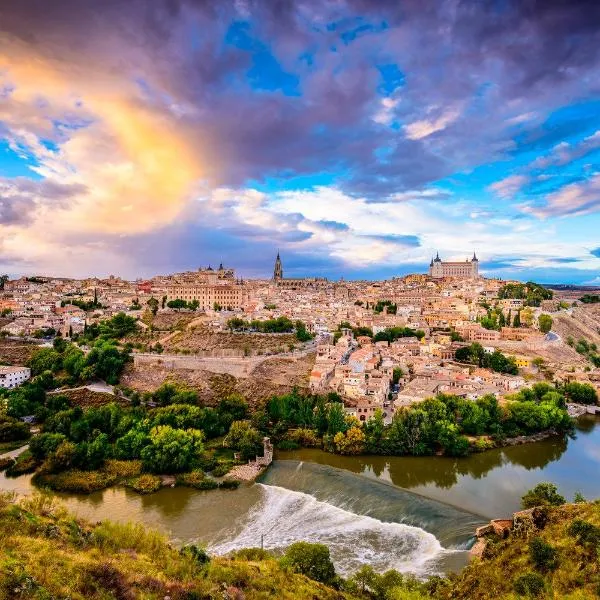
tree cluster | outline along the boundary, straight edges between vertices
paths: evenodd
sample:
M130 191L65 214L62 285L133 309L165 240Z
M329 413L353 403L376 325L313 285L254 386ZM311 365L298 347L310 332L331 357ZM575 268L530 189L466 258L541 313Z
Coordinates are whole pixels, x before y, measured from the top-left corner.
M490 353L486 352L480 343L474 343L469 346L464 346L456 350L455 357L457 361L476 365L481 368L488 368L496 372L515 375L518 374L518 368L514 357L508 357L498 350Z

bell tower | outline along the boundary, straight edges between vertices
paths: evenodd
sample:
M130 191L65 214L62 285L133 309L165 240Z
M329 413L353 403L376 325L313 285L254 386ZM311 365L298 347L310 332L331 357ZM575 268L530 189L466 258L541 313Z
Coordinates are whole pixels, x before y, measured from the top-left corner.
M282 279L283 277L283 270L279 252L278 251L277 256L275 262L273 276L273 280L278 281Z

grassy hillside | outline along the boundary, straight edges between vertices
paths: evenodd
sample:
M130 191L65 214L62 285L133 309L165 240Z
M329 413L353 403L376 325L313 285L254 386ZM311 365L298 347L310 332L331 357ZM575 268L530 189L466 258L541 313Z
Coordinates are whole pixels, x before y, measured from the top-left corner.
M182 553L170 545L164 537L139 525L119 525L108 522L92 525L76 519L46 497L40 496L15 502L3 495L0 499L0 598L47 600L59 598L74 600L164 600L167 596L172 600L220 599L249 600L272 598L295 600L309 599L350 600L351 596L285 569L275 559L262 557L255 561L252 551L233 559L213 558L205 564L203 551Z
M474 561L448 583L439 587L436 596L441 599L510 599L534 597L542 598L578 600L600 598L600 503L594 502L536 509L537 513L533 520L538 523L515 529L506 539L490 538L482 560Z
M283 600L471 600L531 598L581 600L600 597L600 503L584 503L534 509L533 516L527 515L506 538L490 536L483 559L474 561L461 572L446 579L436 577L424 582L391 571L379 576L367 565L347 581L336 577L326 548L307 544L296 544L295 557L288 551L281 561L258 549L243 550L232 557L208 557L201 548L190 546L181 551L171 546L163 536L140 525L120 525L106 521L93 525L73 517L48 497L40 495L18 501L5 494L0 497L0 599L51 600L57 598L76 600L198 600L203 599L240 600L278 599ZM336 589L299 574L293 564L306 566L301 571L321 581L332 582Z

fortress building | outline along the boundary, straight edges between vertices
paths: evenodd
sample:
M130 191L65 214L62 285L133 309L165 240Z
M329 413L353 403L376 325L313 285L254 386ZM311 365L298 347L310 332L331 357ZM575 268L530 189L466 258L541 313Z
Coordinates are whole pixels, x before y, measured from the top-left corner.
M437 252L435 259L432 258L429 268L429 276L433 278L441 278L448 277L466 279L475 279L479 277L479 261L474 252L472 259L467 259L463 262L450 262L442 261Z

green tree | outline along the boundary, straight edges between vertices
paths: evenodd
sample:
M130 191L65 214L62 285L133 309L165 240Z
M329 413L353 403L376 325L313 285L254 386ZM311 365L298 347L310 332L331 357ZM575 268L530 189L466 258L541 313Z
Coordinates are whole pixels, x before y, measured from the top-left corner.
M163 425L152 428L149 435L149 444L141 450L141 456L145 469L155 473L171 473L191 471L204 449L202 432L194 429L182 430Z
M227 435L224 440L224 444L228 447L238 451L240 451L243 459L248 460L258 455L262 454L263 445L262 444L262 435L251 425L250 421L234 421L231 426Z
M522 498L521 503L523 509L532 508L538 506L558 506L565 503L565 498L558 493L557 488L554 484L548 482L544 482L536 485L533 489L528 491Z
M159 307L159 302L156 298L152 297L146 302L149 307L151 311L152 315L156 315L158 311Z
M330 553L328 547L322 544L316 544L305 542L296 542L288 547L281 561L283 566L308 577L316 581L329 585L333 584L336 579L335 569L330 557Z
M535 536L529 543L529 555L536 569L543 572L554 570L558 565L558 554L556 549L539 536Z
M517 328L521 327L521 322L520 311L517 311L517 313L515 315L513 323L513 327Z
M571 402L579 404L593 405L597 403L598 398L596 390L593 385L585 383L575 382L571 382L564 385L563 391L568 400Z
M9 279L9 276L5 274L4 274L0 276L0 290L4 290L5 286Z
M329 405L327 416L327 434L334 436L340 432L346 432L347 426L343 404L336 402Z
M552 317L547 314L541 314L538 318L538 324L539 328L542 333L548 333L552 329L553 321Z

